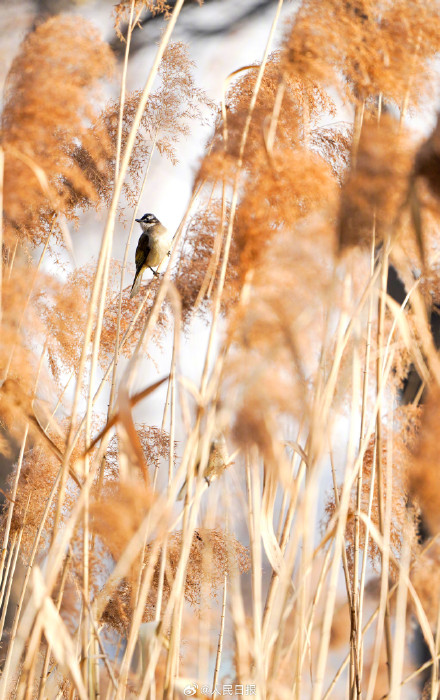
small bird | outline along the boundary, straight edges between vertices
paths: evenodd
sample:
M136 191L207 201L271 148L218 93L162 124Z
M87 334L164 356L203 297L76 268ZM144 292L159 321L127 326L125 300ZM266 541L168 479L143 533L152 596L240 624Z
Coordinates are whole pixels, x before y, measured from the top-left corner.
M135 255L136 272L130 294L131 299L139 292L143 273L147 267L152 271L155 276L158 276L158 272L152 269L160 264L165 255L169 254L169 250L171 242L171 238L167 230L153 214L149 213L143 215L140 219L134 219L140 224L143 231L138 242Z
M215 436L210 445L208 461L203 474L205 480L209 486L226 468L232 464L232 460L228 459L228 452L226 443L223 433ZM180 501L186 497L188 484L186 479L180 490L176 500ZM201 458L200 451L198 451L197 460L195 468L195 476L199 474Z

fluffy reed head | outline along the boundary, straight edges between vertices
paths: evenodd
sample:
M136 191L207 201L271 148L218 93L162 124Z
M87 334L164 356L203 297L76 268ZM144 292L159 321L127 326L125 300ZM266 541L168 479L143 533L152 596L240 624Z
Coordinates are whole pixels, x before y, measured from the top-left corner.
M374 231L376 243L388 235L395 235L403 208L408 199L409 185L414 149L411 145L407 136L393 117L386 114L381 117L380 122L371 117L364 120L355 162L352 166L342 189L339 218L339 240L341 248L356 244L370 246Z
M427 68L428 61L434 56L439 47L439 24L438 7L434 1L400 0L396 2L368 0L308 0L303 2L286 36L283 57L283 65L285 73L304 75L325 85L332 85L345 94L355 103L372 101L380 94L400 107L418 103L421 96L426 96L428 85L432 83L433 75Z
M184 587L184 599L193 606L199 606L203 599L203 593L208 588L211 596L216 596L218 590L224 582L225 575L243 573L249 569L250 563L247 548L240 544L236 538L218 528L213 529L197 528L192 539ZM111 627L123 634L127 632L132 614L135 579L125 578L103 612L103 621ZM166 541L166 559L162 606L166 605L173 584L183 547L182 532L174 532ZM158 589L160 580L161 557L160 553L155 565L151 587L147 599L142 621L147 622L155 619ZM147 545L144 563L148 564L154 543Z
M130 208L137 204L141 185L150 157L155 149L164 157L170 160L173 164L177 163L177 148L180 141L189 136L194 123L205 123L214 105L204 91L197 86L194 75L195 64L190 58L188 46L182 42L169 43L164 53L158 71L157 79L158 85L147 101L136 136L128 167L129 177L125 179L123 191ZM119 126L120 100L111 100L101 113L90 130L90 139L92 143L108 144L105 160L105 169L102 168L102 160L96 160L93 149L89 151L86 144L78 146L73 153L76 163L80 166L96 189L102 203L108 206L111 199L113 179L108 177L105 173L115 173ZM140 89L125 95L121 126L121 152L123 153L142 94ZM78 198L78 204L83 208L90 206L90 200L86 197Z
M149 11L153 17L164 12L166 18L169 16L170 6L165 0L135 0L134 3L130 0L123 0L114 5L114 28L117 35L121 41L126 41L121 31L121 26L128 23L133 7L133 18L139 17L143 11Z
M422 515L429 531L432 535L436 535L440 530L440 507L439 494L437 486L439 464L437 431L438 423L437 419L440 415L440 392L438 388L432 387L423 409L420 426L419 440L414 449L414 454L409 472L409 488L411 496L421 509Z
M89 138L88 125L94 116L94 100L92 94L101 79L109 76L114 63L111 51L92 24L79 17L59 15L48 20L26 37L19 53L13 62L7 79L2 117L2 145L5 151L4 205L5 213L5 240L9 246L17 238L35 245L45 238L52 224L55 213L68 213L73 191L93 196L93 190L89 181L71 155L74 142L84 140L90 153L94 153L94 141Z

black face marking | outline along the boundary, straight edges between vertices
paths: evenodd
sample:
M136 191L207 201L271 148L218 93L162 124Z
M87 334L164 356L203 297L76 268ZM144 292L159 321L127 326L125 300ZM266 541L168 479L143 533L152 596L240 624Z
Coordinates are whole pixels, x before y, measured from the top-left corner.
M145 224L153 225L159 223L159 220L153 214L149 213L145 214L140 218L134 220L138 222L138 223Z

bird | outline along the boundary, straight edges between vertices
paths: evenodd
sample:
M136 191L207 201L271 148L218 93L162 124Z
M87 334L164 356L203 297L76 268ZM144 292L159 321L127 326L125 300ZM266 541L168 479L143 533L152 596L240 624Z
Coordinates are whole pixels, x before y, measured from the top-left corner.
M143 273L147 267L153 272L153 275L158 276L158 272L152 269L159 265L164 257L170 252L171 237L167 229L157 218L154 214L148 213L143 215L140 219L135 219L141 226L142 232L137 245L135 256L136 272L130 294L131 299L139 292Z
M220 433L213 438L210 445L208 461L203 474L205 480L209 486L232 462L228 457L228 451L224 435ZM188 480L186 479L181 488L177 497L177 501L183 500L187 494ZM195 469L195 475L199 475L201 459L200 449L199 448Z

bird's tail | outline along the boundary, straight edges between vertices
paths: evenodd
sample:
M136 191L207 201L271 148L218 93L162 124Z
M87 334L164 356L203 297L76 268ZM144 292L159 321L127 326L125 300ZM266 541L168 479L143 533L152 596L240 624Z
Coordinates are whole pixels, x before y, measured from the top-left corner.
M141 267L136 273L130 293L130 298L132 298L139 292L141 284L143 271Z

